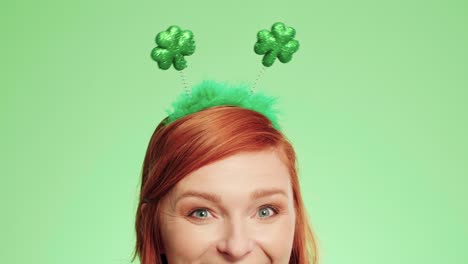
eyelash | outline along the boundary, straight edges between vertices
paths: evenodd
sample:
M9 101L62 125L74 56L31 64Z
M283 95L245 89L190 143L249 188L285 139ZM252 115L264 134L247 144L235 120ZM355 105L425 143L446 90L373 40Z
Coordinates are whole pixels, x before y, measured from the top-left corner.
M274 217L280 213L280 209L276 206L268 204L266 205L265 205L258 207L257 212L262 209L268 208L272 210L273 211L273 215L264 218L260 217L258 218L263 219L269 219L273 217ZM208 208L200 207L202 208L197 208L191 211L190 212L187 216L193 218L191 219L195 219L197 221L202 221L206 220L204 218L194 217L193 214L198 211L202 211L202 210L206 211L211 214L210 210Z

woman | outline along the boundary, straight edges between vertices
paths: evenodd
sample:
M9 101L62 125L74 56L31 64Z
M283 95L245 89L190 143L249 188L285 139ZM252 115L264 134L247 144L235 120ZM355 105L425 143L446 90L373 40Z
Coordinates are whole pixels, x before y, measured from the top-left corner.
M138 255L142 264L167 263L252 263L259 264L276 263L280 264L293 263L298 264L317 263L316 245L302 200L296 167L296 157L292 146L266 115L244 107L219 104L191 113L169 123L167 118L157 127L150 141L144 161L140 198L136 219L137 238L134 259Z

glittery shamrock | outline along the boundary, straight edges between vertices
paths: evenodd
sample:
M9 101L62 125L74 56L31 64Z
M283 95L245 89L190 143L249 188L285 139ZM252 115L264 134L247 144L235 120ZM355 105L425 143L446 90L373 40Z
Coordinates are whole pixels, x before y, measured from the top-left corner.
M157 61L159 69L168 70L173 63L175 69L180 71L187 67L187 63L184 56L188 56L193 54L195 50L195 43L193 37L193 33L189 30L183 30L177 26L171 26L165 31L163 31L157 34L156 39L156 43L158 46L153 49L151 53L152 59Z
M259 55L264 55L262 62L264 66L269 67L273 64L277 57L283 64L289 62L292 58L292 54L298 50L299 46L299 42L293 39L295 35L295 29L291 27L286 27L282 22L278 22L272 25L271 32L267 30L262 30L258 32L257 37L257 41L254 47L255 53Z

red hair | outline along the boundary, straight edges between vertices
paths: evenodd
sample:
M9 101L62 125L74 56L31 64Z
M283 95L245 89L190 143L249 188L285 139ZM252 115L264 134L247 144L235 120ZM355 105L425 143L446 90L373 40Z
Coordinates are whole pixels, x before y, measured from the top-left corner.
M270 148L276 148L290 172L296 217L295 232L289 264L317 264L317 245L312 231L301 195L296 165L296 156L292 146L281 132L275 129L270 121L264 116L254 111L238 107L224 106L218 106L200 111L181 118L166 126L163 120L156 129L151 137L143 164L140 197L136 215L136 245L133 260L138 256L141 264L164 264L161 254L162 242L159 226L159 201L181 180L190 173L208 164L240 152L251 151L258 151Z

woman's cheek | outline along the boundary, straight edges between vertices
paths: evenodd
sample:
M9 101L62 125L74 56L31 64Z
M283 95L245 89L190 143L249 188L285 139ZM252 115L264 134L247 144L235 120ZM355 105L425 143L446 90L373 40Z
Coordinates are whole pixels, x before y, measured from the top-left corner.
M293 244L295 227L295 220L294 216L285 215L278 218L274 223L270 224L259 225L255 233L255 240L264 248L268 255L272 256L276 259L282 259L284 258L289 259L289 254Z
M167 231L168 236L166 240L165 244L169 246L171 251L180 256L184 256L188 259L195 258L199 256L217 240L220 233L219 230L219 223L213 220L208 223L200 224L195 223L187 217L181 216L178 220L173 222L169 227Z

